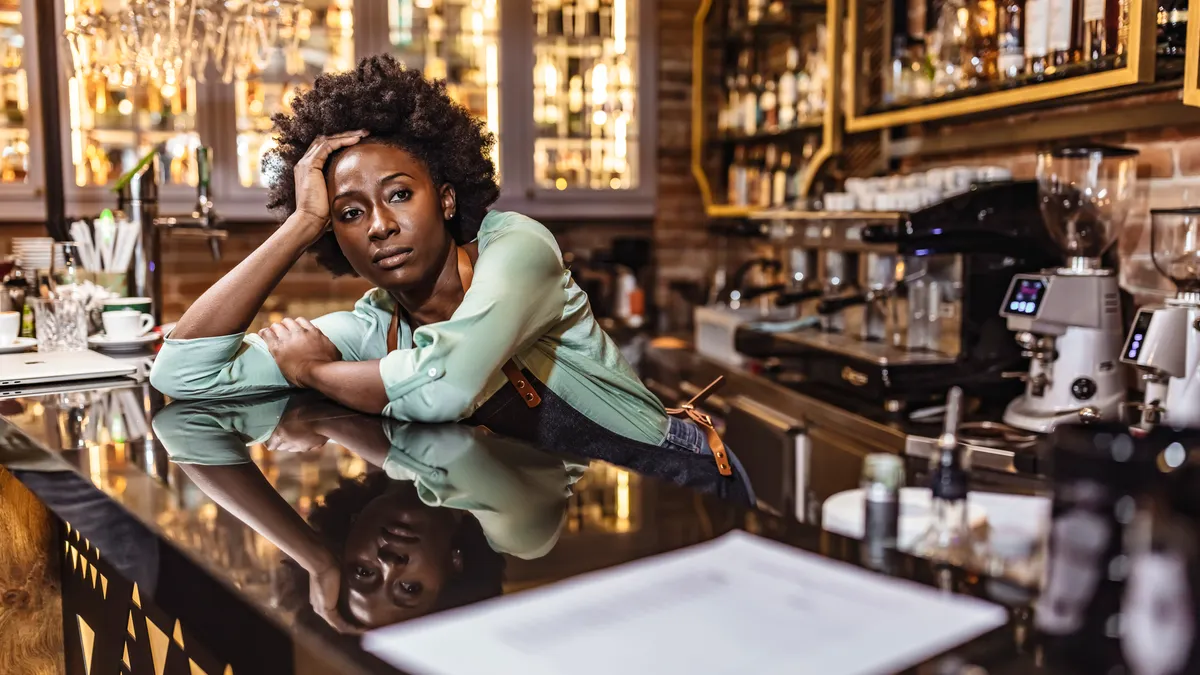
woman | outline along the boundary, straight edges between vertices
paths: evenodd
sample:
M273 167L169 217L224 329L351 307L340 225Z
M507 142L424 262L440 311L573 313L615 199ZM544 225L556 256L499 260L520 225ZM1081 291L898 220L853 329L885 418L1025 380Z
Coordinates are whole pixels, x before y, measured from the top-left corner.
M548 429L705 453L715 444L718 465L727 476L731 469L714 435L711 443L689 422L673 420L637 377L593 317L586 296L564 268L558 246L547 228L519 214L489 211L499 192L490 158L494 140L481 122L448 98L443 83L432 83L385 55L364 59L353 72L319 77L312 90L295 98L292 116L276 115L279 147L269 160L276 173L268 206L287 216L268 240L198 299L179 321L156 360L150 379L158 389L175 398L224 397L294 387L312 388L353 409L409 421L440 422L468 419L529 440L545 440ZM244 334L274 286L307 249L335 275L355 273L376 285L353 309L308 321L287 319L250 336Z

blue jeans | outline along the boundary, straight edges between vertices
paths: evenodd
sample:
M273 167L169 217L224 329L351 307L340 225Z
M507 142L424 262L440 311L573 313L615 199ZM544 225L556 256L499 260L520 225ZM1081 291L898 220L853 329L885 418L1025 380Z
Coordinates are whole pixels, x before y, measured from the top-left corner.
M695 423L690 420L671 417L667 435L661 447L700 454L713 455L705 431ZM726 445L726 450L733 468L746 490L752 504L757 502L749 477L733 450Z

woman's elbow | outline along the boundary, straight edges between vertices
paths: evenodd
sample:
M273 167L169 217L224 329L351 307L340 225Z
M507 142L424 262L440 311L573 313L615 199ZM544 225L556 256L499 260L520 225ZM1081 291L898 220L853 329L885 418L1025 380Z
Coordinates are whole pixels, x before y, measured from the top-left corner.
M390 401L385 411L387 415L405 421L425 423L442 423L457 422L471 415L476 408L476 397L467 392L452 389L448 387L429 387L435 391L422 392L421 401L415 405L401 399Z

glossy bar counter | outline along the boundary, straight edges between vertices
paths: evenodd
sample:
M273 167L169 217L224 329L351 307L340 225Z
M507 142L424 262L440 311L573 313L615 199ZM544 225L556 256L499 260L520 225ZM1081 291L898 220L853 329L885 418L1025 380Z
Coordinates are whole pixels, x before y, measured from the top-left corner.
M1056 673L1038 663L1030 643L1033 593L1012 584L896 553L872 563L866 546L809 525L750 508L737 479L722 477L709 457L664 451L654 456L599 452L593 457L575 457L569 448L538 449L462 425L411 425L354 413L306 394L251 400L170 403L146 384L85 385L71 392L0 401L0 462L31 490L57 518L67 673L140 674L391 673L396 671L360 648L357 632L543 585L698 543L738 528L825 556L1010 606L1008 625L928 662L937 672ZM622 670L669 672L669 655L656 664L625 664ZM312 585L301 565L318 570L323 559L337 562ZM319 612L321 592L342 598L333 612ZM398 584L385 569L398 561L410 568ZM619 645L596 644L597 652L619 651ZM804 654L794 655L800 673ZM968 663L987 670L963 670Z

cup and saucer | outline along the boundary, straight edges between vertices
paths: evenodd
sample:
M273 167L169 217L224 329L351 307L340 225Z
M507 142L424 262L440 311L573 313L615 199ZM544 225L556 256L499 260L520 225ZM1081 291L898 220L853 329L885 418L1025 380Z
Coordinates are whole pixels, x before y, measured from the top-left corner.
M89 346L99 351L116 352L135 352L143 350L156 343L161 339L161 335L152 331L155 323L153 316L141 308L123 307L109 307L107 302L101 317L105 332L88 338Z
M21 316L19 312L11 311L2 311L0 315L0 354L18 353L34 349L38 344L35 338L19 337L21 322Z

